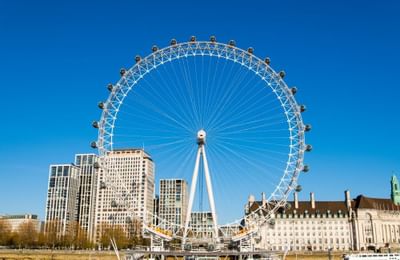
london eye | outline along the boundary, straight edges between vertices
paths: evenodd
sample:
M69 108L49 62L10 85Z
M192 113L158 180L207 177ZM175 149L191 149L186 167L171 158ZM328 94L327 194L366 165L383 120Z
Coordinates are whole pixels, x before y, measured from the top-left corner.
M233 40L226 43L218 42L214 36L205 41L199 41L193 36L186 42L179 43L174 38L166 48L153 47L147 56L134 58L134 65L120 71L120 78L113 84L108 85L109 97L98 105L102 110L101 119L92 124L98 131L98 140L92 143L92 147L97 148L101 159L99 166L106 177L103 186L114 189L117 198L115 203L123 204L131 196L130 183L125 183L122 174L116 182L113 162L107 159L110 152L116 149L131 147L141 148L150 155L155 165L156 184L161 179L173 178L186 180L189 185L185 219L173 223L151 212L145 212L144 229L152 235L168 241L174 239L182 240L182 245L194 243L199 232L193 228L191 216L196 212L206 212L210 221L201 232L206 233L206 239L211 243L217 244L223 241L239 241L250 238L261 225L274 224L274 215L279 208L286 207L289 194L293 191L301 189L298 180L300 173L308 171L308 166L304 164L304 154L313 148L305 142L305 133L312 128L303 122L302 114L307 108L295 101L296 87L290 87L284 82L285 72L272 69L270 59L257 57L253 48L244 49L238 48ZM245 213L245 204L253 193L264 201L250 211ZM131 208L127 202L124 207ZM132 218L137 213L132 211Z

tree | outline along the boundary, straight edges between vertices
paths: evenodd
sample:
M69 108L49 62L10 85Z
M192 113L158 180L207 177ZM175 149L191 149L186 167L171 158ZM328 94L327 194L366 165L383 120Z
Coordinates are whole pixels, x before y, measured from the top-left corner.
M101 247L106 248L110 247L111 226L109 223L103 222L100 225L100 241Z
M69 226L66 234L64 237L64 244L75 249L83 249L91 247L91 244L88 238L88 235L86 231L82 228L78 222L72 222Z
M9 245L10 240L11 236L11 226L8 220L6 219L0 219L0 245L4 246Z
M125 248L129 245L129 240L125 230L124 229L122 225L112 224L106 223L104 222L100 224L100 242L102 247L105 248L110 248L111 246L111 239L115 240L115 241L117 245L118 249Z
M44 240L43 242L49 247L54 248L61 245L61 231L62 223L58 220L49 220L51 221L47 221L45 225Z
M118 249L125 248L128 246L129 242L126 232L123 227L124 226L118 225L114 225L113 228L112 233L112 237L115 241L118 248Z
M76 236L74 240L74 242L76 246L76 248L83 249L94 247L88 237L88 233L79 225L78 224L77 229Z
M38 233L37 226L35 226L33 222L29 221L27 221L20 224L16 232L17 233L16 237L16 241L15 241L18 246L24 248L31 248L37 245L38 241Z
M143 238L142 233L142 222L138 219L133 219L132 221L128 222L127 228L129 236L129 247L134 247L138 245L149 245L149 241Z

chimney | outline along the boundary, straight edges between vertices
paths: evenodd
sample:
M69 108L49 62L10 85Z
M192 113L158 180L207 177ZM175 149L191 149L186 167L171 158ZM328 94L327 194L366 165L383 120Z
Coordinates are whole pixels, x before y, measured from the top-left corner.
M347 209L350 209L351 207L351 203L350 192L351 191L347 190L345 192L345 201Z
M312 209L315 209L315 197L313 192L311 192L310 195L310 200Z
M254 203L255 202L255 198L254 195L249 195L248 200L248 201L250 205Z
M251 205L255 202L255 199L253 195L249 195L248 200L248 202L245 206L245 212L246 214L250 213L250 209Z
M294 208L297 209L299 208L298 193L299 192L294 192Z
M265 192L263 192L261 193L262 201L262 207L265 208L267 203Z

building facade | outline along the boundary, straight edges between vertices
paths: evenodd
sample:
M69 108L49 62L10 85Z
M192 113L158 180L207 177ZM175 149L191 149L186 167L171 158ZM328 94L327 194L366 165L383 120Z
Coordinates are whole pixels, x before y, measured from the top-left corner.
M190 232L192 232L192 236L200 241L210 239L213 237L213 222L212 213L208 211L199 211L197 212L192 212L191 215L189 226Z
M141 149L119 149L113 151L108 154L107 163L108 171L99 170L98 182L97 186L99 187L97 194L96 207L96 218L95 222L96 234L96 238L99 239L102 229L105 224L118 225L122 226L131 235L138 235L138 232L142 233L142 230L131 230L131 223L152 223L153 219L150 213L153 211L154 181L154 165L150 155Z
M48 231L50 227L59 235L65 235L69 228L77 219L77 201L79 189L79 168L72 164L61 164L57 165L50 165L48 189L46 207L46 225L45 230Z
M22 214L20 215L6 215L0 216L0 220L5 220L10 226L11 231L13 232L18 231L22 224L29 223L31 223L38 233L39 232L41 231L41 221L39 220L37 215L27 214Z
M354 200L354 204L356 211L354 211L351 219L352 223L354 242L353 248L360 251L369 250L375 250L393 248L400 248L400 207L394 203L391 199L370 198L360 195Z
M344 201L315 201L314 193L310 193L310 201L298 201L298 193L294 193L294 200L289 202L285 208L280 208L273 216L273 221L269 224L264 225L259 229L258 236L253 239L255 249L283 251L287 250L294 251L345 251L386 250L400 247L400 206L396 202L400 196L397 178L392 177L392 192L391 199L371 198L361 195L351 200L349 191L345 191ZM251 195L245 209L245 213L249 214L261 207L265 207L268 202L264 199L256 202Z
M165 220L165 226L162 228L169 230L179 229L183 225L186 218L186 215L188 203L188 191L187 189L188 185L186 181L182 179L161 179L160 182L158 215L160 219Z
M290 202L291 206L280 210L273 216L274 220L272 224L261 227L259 236L255 244L256 248L262 249L282 251L288 250L295 251L325 251L329 249L344 251L352 248L351 227L351 223L349 219L350 212L344 201L315 201L314 194L310 193L310 201L298 201L296 192L294 201ZM268 202L249 202L248 212L258 207L266 204Z
M81 228L86 232L89 239L93 239L94 234L96 202L98 178L98 171L95 166L98 161L98 156L94 154L77 154L75 157L75 165L80 168L79 175L79 189L77 207L77 220Z
M152 214L153 212L153 225L158 225L159 221L159 195L155 195L153 199L153 209Z

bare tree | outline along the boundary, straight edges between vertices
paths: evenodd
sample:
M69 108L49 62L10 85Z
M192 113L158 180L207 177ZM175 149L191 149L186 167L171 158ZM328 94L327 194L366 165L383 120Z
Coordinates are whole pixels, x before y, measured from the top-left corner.
M0 219L0 245L4 246L9 245L10 240L11 236L11 226L8 220L4 219Z
M26 248L31 248L37 245L38 239L38 232L37 228L34 224L34 223L30 221L27 221L20 224L17 231L16 241L15 241L19 247Z
M88 235L86 231L82 228L78 222L72 222L69 226L67 232L67 233L64 238L64 244L69 247L71 247L75 249L82 249L91 247L91 244L88 238Z
M48 246L52 248L54 248L61 245L61 222L58 220L50 220L52 221L47 221L45 225L44 239L44 243Z
M116 244L117 244L118 248L125 248L129 245L129 240L127 234L128 233L124 230L123 226L115 224L111 224L103 222L100 226L101 233L100 234L100 242L103 248L108 248L111 246L110 239L111 239L115 240Z

